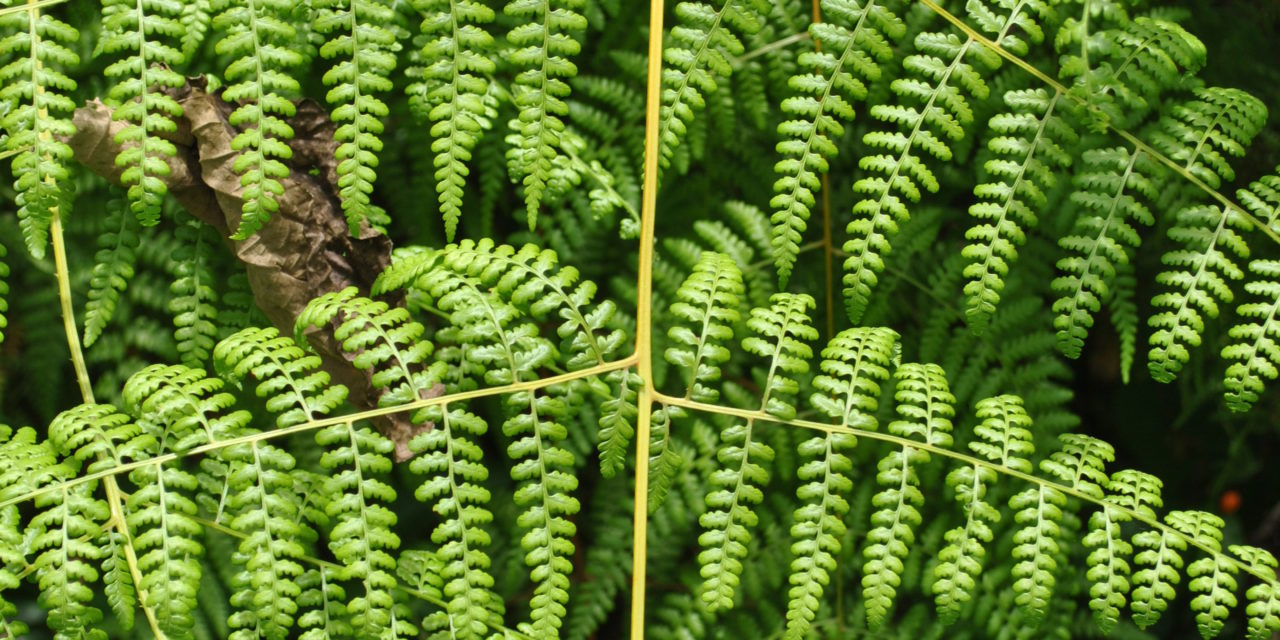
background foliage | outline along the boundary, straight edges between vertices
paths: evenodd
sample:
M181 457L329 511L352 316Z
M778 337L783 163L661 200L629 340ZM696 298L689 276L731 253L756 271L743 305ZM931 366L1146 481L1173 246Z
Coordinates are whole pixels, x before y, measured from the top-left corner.
M1249 2L722 0L668 3L657 119L646 118L646 4L611 0L12 1L0 10L0 118L13 214L0 222L0 474L0 637L621 637L635 627L651 638L787 637L1270 637L1280 629L1278 476L1266 464L1277 446L1280 315L1280 134L1266 116L1277 103L1275 5ZM636 433L648 425L646 616L630 620ZM655 132L656 217L642 222L646 124Z

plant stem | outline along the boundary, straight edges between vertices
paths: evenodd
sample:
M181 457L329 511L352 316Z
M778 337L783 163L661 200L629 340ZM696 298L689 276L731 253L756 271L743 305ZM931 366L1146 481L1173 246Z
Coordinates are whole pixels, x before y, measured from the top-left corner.
M644 640L645 614L649 464L649 447L652 401L656 392L653 385L652 342L652 268L655 237L656 203L659 166L659 132L662 82L661 76L664 0L651 0L648 49L648 73L646 91L646 108L644 170L638 264L636 350L634 357L642 385L637 394L636 455L636 469L634 481L632 582L630 637L634 640Z

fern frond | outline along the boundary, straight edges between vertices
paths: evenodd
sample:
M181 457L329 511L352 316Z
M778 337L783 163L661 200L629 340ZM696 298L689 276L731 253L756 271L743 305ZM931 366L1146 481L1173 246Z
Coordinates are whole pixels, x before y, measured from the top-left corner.
M877 464L876 482L884 488L872 499L872 505L878 509L871 516L872 529L867 533L867 544L864 548L863 597L869 629L877 629L883 625L893 605L905 567L904 563L915 537L914 528L922 522L919 510L923 503L916 467L929 461L930 457L927 452L905 445L883 457ZM918 440L932 446L949 447L953 441L951 435L954 397L950 392L944 371L935 364L903 363L894 374L896 410L899 419L888 424L888 430L895 436Z
M507 55L508 61L520 71L512 88L519 116L510 122L512 147L506 154L511 177L522 184L530 229L534 228L564 128L561 118L568 114L568 108L564 100L570 93L570 86L564 79L577 75L577 66L569 60L581 50L581 43L572 35L586 29L587 21L579 12L585 0L509 0L504 9L505 14L521 21L507 33L507 41L512 46Z
M775 449L754 437L754 420L730 422L722 432L717 458L722 467L713 473L705 502L708 509L698 519L704 531L697 540L703 548L698 557L702 579L701 602L711 612L732 608L753 526L759 520L751 505L760 503L764 497L760 487L769 482L768 464L774 457ZM806 343L817 338L817 331L811 327L807 311L814 306L813 298L803 294L776 293L771 298L771 306L753 308L746 324L753 334L742 340L744 350L769 359L760 409L784 420L796 416L793 397L800 387L793 377L806 373L812 350Z
M1276 220L1280 220L1280 167L1277 172L1267 175L1251 183L1248 188L1237 189L1237 196L1242 204L1257 218L1274 230L1280 230Z
M716 402L719 398L719 391L711 385L720 379L722 365L729 360L730 352L724 345L733 339L733 328L740 320L739 308L744 290L741 271L737 263L727 255L704 250L689 276L681 285L669 309L671 315L690 324L674 324L667 332L673 345L664 352L666 361L688 372L685 397L701 402Z
M232 149L238 153L233 168L241 177L242 216L233 238L243 240L254 234L278 209L283 187L279 181L288 175L290 169L283 163L293 157L287 141L293 137L293 128L284 121L297 111L288 96L300 92L300 86L289 70L302 63L302 56L292 47L296 32L289 19L292 3L288 0L232 0L222 5L222 10L213 20L213 27L225 33L215 47L215 52L230 59L225 75L228 85L222 95L227 102L239 105L229 117L230 124L240 130L232 142Z
M1248 271L1259 279L1248 281L1244 287L1247 292L1259 297L1261 301L1242 303L1236 312L1242 319L1249 318L1251 322L1240 321L1228 331L1232 342L1222 349L1222 358L1237 361L1228 366L1224 385L1227 406L1235 411L1247 411L1263 392L1266 379L1274 380L1280 372L1280 324L1280 261L1259 259L1249 263Z
M286 637L293 626L302 589L297 582L303 571L301 561L308 553L303 544L310 536L303 534L304 523L300 517L300 500L294 492L294 479L289 473L296 463L292 454L266 443L254 441L225 449L222 456L230 465L227 483L226 511L232 514L230 527L246 536L241 541L233 559L242 567L231 580L231 605L238 609L229 619L229 625L236 630L230 637L244 640L261 637Z
M874 0L866 0L861 7L854 0L824 0L821 6L826 20L809 26L809 36L829 49L805 51L797 62L804 69L817 69L791 76L787 86L798 94L787 98L781 104L782 111L793 118L777 125L778 135L785 137L777 146L778 153L785 157L774 166L779 177L773 186L776 194L770 203L773 212L772 254L781 289L786 287L821 182L818 175L826 172L831 158L837 154L836 142L844 135L844 124L854 120L855 110L851 104L866 97L864 81L872 82L880 78L880 65L893 57L890 40L898 40L905 32L905 25L894 13Z
M491 494L481 485L488 476L480 447L471 440L485 434L487 426L481 418L462 410L432 407L426 414L436 427L413 438L409 447L416 453L422 454L411 463L410 470L426 477L415 493L416 499L433 504L433 510L444 520L432 533L432 542L438 545L442 566L437 573L443 581L453 630L458 638L482 637L491 622L490 609L496 597L492 590L495 581L489 572L490 560L485 550L491 538L485 527L494 519L487 506Z
M1193 76L1205 64L1206 52L1205 45L1180 25L1166 20L1139 17L1116 28L1099 33L1083 46L1097 49L1088 53L1093 59L1088 63L1078 60L1063 67L1063 75L1069 77L1077 75L1072 93L1089 107L1085 112L1086 123L1095 130L1101 131L1114 122L1118 127L1128 127L1137 123L1156 106L1161 93L1182 86L1185 77Z
M1232 574L1237 570L1238 564L1225 561L1228 557L1220 553L1223 522L1217 515L1198 511L1174 511L1166 514L1166 522L1189 539L1209 549L1212 555L1192 562L1187 568L1189 590L1198 595L1192 599L1191 609L1197 613L1195 617L1200 634L1207 639L1216 636L1221 630L1230 608L1236 605L1235 589L1236 582Z
M494 39L484 28L495 20L494 11L481 3L472 1L418 0L414 6L424 14L420 30L429 39L420 50L423 82L410 85L411 105L419 105L418 110L430 120L437 195L448 241L453 240L461 210L463 189L470 170L468 166L477 140L490 125L485 96L488 92L488 77L495 71L495 64L486 54L494 48Z
M98 45L104 53L128 52L124 56L106 67L104 75L115 80L107 96L115 106L113 117L127 123L114 138L121 147L116 159L117 166L124 167L120 182L127 186L131 210L141 224L148 226L158 223L163 199L167 191L164 180L170 173L168 159L176 155L176 146L162 135L177 131L176 119L182 117L183 109L165 90L182 86L185 82L183 76L172 69L183 62L185 56L177 47L185 30L180 20L183 9L182 3L175 0L104 0L103 5L103 31L106 36Z
M1229 550L1241 559L1248 569L1262 574L1269 579L1262 581L1250 588L1246 594L1249 603L1246 608L1248 619L1248 636L1250 640L1262 640L1269 637L1280 629L1280 600L1277 596L1275 583L1277 562L1274 556L1266 550L1254 547L1239 545L1230 545Z
M300 635L300 640L327 640L331 638L353 637L354 631L349 622L346 591L338 582L336 576L326 568L308 570L298 581L303 590L298 599L299 605L307 610L298 620L299 628L305 630Z
M103 592L109 605L123 629L127 631L134 627L135 619L135 611L138 605L138 597L125 550L127 539L120 531L112 529L104 533L104 559L102 565Z
M974 195L982 199L970 206L969 213L977 222L965 233L969 242L962 252L971 262L965 269L966 318L971 329L980 332L985 329L1000 299L1009 266L1017 257L1017 248L1025 243L1025 230L1037 224L1038 214L1047 204L1047 193L1056 183L1055 172L1070 164L1072 156L1065 149L1076 143L1076 134L1056 111L1064 94L1056 92L1051 95L1045 90L1006 91L1004 101L1011 111L991 117L989 128L999 135L990 139L988 146L996 157L986 162L985 169L994 180L974 187Z
M35 556L32 562L40 592L39 605L48 610L48 624L58 637L106 640L108 634L98 627L104 614L92 604L94 592L90 585L98 580L100 572L92 565L104 555L96 541L111 513L105 501L94 497L91 485L82 483L42 493L35 500L35 507L41 510L27 524L28 548ZM63 465L58 465L42 470L37 483L62 481L75 473L74 468Z
M341 291L325 294L315 299L300 313L295 326L295 343L306 344L304 331L311 327L325 329L336 320L337 328L333 332L345 351L356 354L353 364L359 369L373 371L372 385L381 392L378 401L379 406L394 406L422 399L439 379L443 365L429 367L423 366L435 345L422 337L425 330L422 325L411 320L406 309L359 296L356 287L349 287Z
M188 219L178 226L175 235L184 242L181 248L174 256L175 268L175 279L169 288L172 296L168 306L173 315L174 337L182 363L195 367L202 366L208 359L213 349L217 331L217 297L213 289L212 248L207 237L210 229L202 223Z
M127 416L111 405L83 404L58 414L49 425L49 440L57 449L87 465L84 470L91 473L133 461L145 459L156 447L157 443L153 435L145 432Z
M601 473L606 478L612 478L624 469L629 444L635 433L635 424L638 414L637 401L639 389L643 387L643 382L638 375L630 370L619 370L608 374L607 383L610 390L609 399L601 404L599 439L598 449L600 456Z
M446 247L437 254L429 253L406 257L381 275L372 290L377 293L407 286L417 281L434 267L437 260L455 273L476 279L482 285L493 288L497 294L521 311L539 319L549 318L554 314L564 319L555 329L561 340L561 350L569 355L566 364L571 371L603 363L621 348L626 338L623 332L610 326L616 313L616 304L611 300L594 302L597 286L589 280L581 280L577 269L571 266L560 266L556 253L528 243L518 250L509 245L497 245L487 238L477 242L468 240Z
M377 155L383 147L380 137L384 129L381 119L388 114L388 107L377 95L391 90L392 83L389 76L396 66L396 36L389 27L396 12L389 0L326 0L318 2L314 22L314 30L328 38L320 48L320 56L335 63L323 76L323 83L330 88L325 99L332 107L331 118L336 123L338 194L352 235L356 235L364 221L383 217L372 212L370 197L373 189L378 163Z
M939 181L924 159L925 154L946 162L953 154L949 143L962 139L973 120L973 112L965 93L982 100L990 92L982 75L1000 65L998 56L972 39L938 33L922 33L915 38L916 53L907 57L903 64L909 75L895 79L890 86L900 99L898 103L873 105L870 114L893 129L868 132L862 140L865 146L887 152L863 156L858 166L868 174L853 185L858 199L853 209L854 219L848 224L844 284L846 311L850 320L858 324L869 303L871 291L884 267L882 258L890 251L890 239L909 217L907 202L919 202L922 190L938 191Z
M533 627L539 637L557 637L566 612L576 526L569 518L579 511L579 502L571 495L579 484L572 472L575 456L559 444L568 436L564 424L568 409L566 400L546 392L524 391L510 395L505 400L512 413L503 426L503 434L513 439L506 452L516 463L510 474L520 485L515 494L516 505L524 509L516 521L526 532L520 541L535 585L532 608ZM535 325L519 319L518 310L498 298L497 291L484 291L479 283L442 267L423 279L440 308L451 313L451 321L462 329L459 337L473 346L467 355L485 370L485 382L495 385L510 384L534 378L540 369L554 361L555 353L549 341L539 336Z
M797 477L804 482L796 492L801 504L794 512L791 531L793 559L791 563L786 638L805 638L816 616L824 590L836 568L846 528L842 519L849 509L848 501L843 496L852 490L852 462L845 452L856 445L856 438L850 433L833 432L809 439L799 445L799 454L809 459L797 470ZM822 353L821 374L815 377L812 385L819 390L812 395L811 403L843 426L871 430L876 427L875 418L882 383L888 379L897 337L892 330L881 328L854 328L845 330L833 338Z
M1204 316L1217 317L1219 302L1232 302L1233 296L1228 280L1239 280L1245 275L1230 254L1242 259L1249 257L1249 248L1236 230L1244 231L1252 227L1237 209L1228 209L1225 213L1217 206L1193 206L1179 212L1176 226L1168 231L1169 237L1186 248L1166 252L1161 260L1167 268L1156 276L1156 282L1170 289L1152 298L1152 306L1164 310L1150 317L1149 324L1155 331L1150 335L1148 364L1152 377L1159 382L1171 382L1189 358L1189 347L1199 346L1204 328Z
M945 625L954 622L968 602L972 600L986 554L985 545L993 540L992 526L1002 519L999 510L985 499L987 490L996 480L996 473L988 465L961 466L948 474L946 481L953 489L966 514L965 525L951 529L944 535L948 545L939 552L932 588L941 620ZM1030 419L1019 396L1005 395L981 400L976 405L976 416L983 421L973 430L978 439L969 443L969 448L989 461L1023 472L1030 472L1031 465L1028 459L1034 451Z
M179 22L181 26L180 49L183 61L191 61L204 43L206 35L212 25L214 8L211 0L187 0L181 4L181 11Z
M758 32L768 11L768 3L761 0L724 0L715 4L691 1L681 2L674 7L677 23L670 31L670 41L663 49L662 100L659 119L659 161L663 169L669 167L695 116L695 111L706 107L706 97L718 92L718 80L730 77L733 72L732 58L742 55L746 51L740 37Z
M131 224L133 217L125 215L121 207L109 206L106 221L108 231L98 237L99 249L95 256L88 297L85 307L84 336L85 348L94 344L113 316L121 293L125 291L133 275L136 261L136 251L141 241Z
M1151 135L1153 145L1172 160L1181 164L1186 172L1216 189L1224 182L1232 182L1236 176L1225 156L1243 157L1247 146L1263 127L1268 115L1266 105L1247 92L1231 88L1210 87L1195 90L1195 98L1175 105L1157 124L1157 131Z
M1059 246L1072 253L1058 261L1057 268L1065 274L1055 279L1052 286L1058 297L1053 306L1059 351L1072 358L1078 358L1101 305L1112 297L1112 290L1119 265L1129 264L1131 253L1141 242L1135 223L1154 225L1154 218L1143 199L1154 200L1159 189L1149 176L1154 167L1147 153L1120 148L1090 149L1083 154L1083 171L1075 176L1071 202L1082 210L1072 234L1059 239Z
M17 210L24 240L31 255L37 259L44 258L52 216L68 212L70 180L67 163L72 158L72 150L65 141L75 130L70 117L76 106L68 94L76 90L77 84L63 70L79 64L79 55L68 46L80 41L80 34L76 29L35 7L0 14L0 33L6 34L0 41L0 55L10 59L0 70L0 99L7 107L0 124L6 131L6 151L14 155L12 162Z
M341 385L331 384L329 374L320 369L321 362L318 356L307 353L288 337L280 336L276 329L247 328L221 340L213 351L214 362L221 375L243 380L251 377L257 380L256 394L266 399L266 409L277 414L276 423L279 428L285 428L317 419L335 411L346 398L347 389Z

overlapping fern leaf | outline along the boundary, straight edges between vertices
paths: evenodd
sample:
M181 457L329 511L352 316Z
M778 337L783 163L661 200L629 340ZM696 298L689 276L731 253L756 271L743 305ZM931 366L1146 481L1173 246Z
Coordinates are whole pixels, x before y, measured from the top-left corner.
M669 168L677 148L685 137L697 111L705 107L707 97L716 92L720 82L733 74L732 59L746 51L741 38L758 31L768 10L768 3L761 0L718 0L712 3L691 1L681 2L675 6L676 23L671 30L669 43L663 49L662 100L659 122L659 160L662 168Z
M530 228L535 226L540 206L552 175L553 166L564 129L563 117L569 112L564 99L571 93L567 78L577 75L577 67L570 59L580 51L582 45L574 36L586 28L586 19L579 13L585 0L510 0L503 13L523 21L507 33L507 41L512 47L507 54L508 61L520 71L512 88L519 115L509 123L511 147L506 156L511 177L523 185L527 216Z
M176 147L165 135L174 133L178 129L174 119L182 117L182 107L165 90L182 86L186 80L172 68L182 64L184 56L180 48L185 29L180 20L184 4L175 0L109 0L103 4L103 29L106 36L99 46L104 53L126 52L120 59L107 66L104 73L115 81L107 96L115 106L114 117L128 124L116 134L115 143L122 145L115 164L124 168L120 181L127 187L131 210L143 225L155 225L160 219L162 202L167 190L164 179L171 172L167 161L176 154Z
M850 506L845 496L853 489L851 475L853 464L846 452L857 444L853 433L837 430L807 440L798 446L800 454L809 460L796 472L803 483L796 493L801 503L793 515L790 584L787 618L787 638L804 638L817 615L823 592L836 568L846 530L843 519ZM812 383L819 391L813 394L811 402L830 418L837 420L842 428L875 429L881 383L888 379L896 338L892 331L883 328L847 329L832 339L822 353L821 373Z
M382 143L383 119L388 113L388 107L378 95L392 90L392 82L389 77L396 66L396 37L391 25L395 11L390 0L326 0L316 3L314 30L328 39L320 48L320 55L334 64L323 76L324 84L330 87L325 99L332 107L331 118L338 126L335 132L338 194L352 234L356 235L362 223L369 220L380 221L384 216L373 209L371 200Z
M395 501L397 491L379 476L391 469L392 442L368 426L347 422L334 424L316 432L316 442L326 449L320 463L330 474L325 491L334 497L326 507L327 515L335 521L328 545L343 566L340 578L360 582L364 593L350 598L345 607L358 634L386 633L392 621L395 560L391 554L400 546L399 537L391 531L398 517L387 505ZM441 376L443 363L427 367L426 360L433 350L432 343L422 338L423 326L409 319L407 310L361 297L354 287L313 299L296 322L297 341L304 342L304 331L310 328L326 329L332 323L337 324L333 334L345 350L355 354L354 366L372 372L372 385L379 391L378 402L382 406L403 404L426 397ZM420 413L413 418L421 425Z
M1137 226L1154 225L1154 219L1146 203L1157 196L1157 184L1150 177L1155 168L1146 152L1119 147L1088 150L1082 155L1083 167L1075 177L1071 203L1082 211L1075 223L1072 234L1059 239L1059 245L1071 253L1057 262L1058 269L1064 273L1055 279L1052 286L1058 297L1053 306L1058 347L1067 357L1078 358L1096 313L1112 298L1118 271L1131 261L1133 253L1141 241Z
M246 239L262 227L279 208L278 198L284 193L280 180L288 175L289 169L284 163L293 156L287 141L293 137L293 129L285 121L297 111L289 98L300 90L299 83L290 72L302 62L302 57L292 46L297 33L288 15L293 5L287 0L232 0L222 4L211 25L224 34L215 47L216 53L230 58L225 74L227 85L222 95L227 102L238 105L228 120L239 130L231 146L238 154L233 167L241 177L242 215L234 238Z
M76 90L77 84L66 72L79 63L79 55L70 47L81 37L74 27L53 17L37 5L21 10L10 10L0 17L0 57L5 63L0 69L0 100L8 106L0 122L6 133L5 150L14 156L11 163L16 195L15 202L24 240L31 255L37 259L44 256L53 217L66 212L69 201L70 175L66 166L73 152L64 139L75 131L69 116L76 106L68 94Z
M826 50L817 49L801 54L797 63L807 71L789 78L788 87L798 94L784 99L780 109L792 118L778 124L778 133L785 138L778 145L778 152L785 157L774 166L779 177L774 186L775 195L769 204L773 209L773 258L780 284L784 288L792 270L821 182L819 175L825 173L837 150L836 144L844 133L844 124L852 121L855 115L853 104L866 97L865 81L876 81L881 75L880 65L893 57L891 42L905 34L905 25L891 10L873 0L867 0L862 6L851 0L825 0L821 5L827 21L811 24L809 35Z
M704 606L713 611L732 608L747 549L757 517L752 506L763 499L762 487L769 482L768 463L774 458L775 450L755 435L758 426L752 418L743 422L734 420L721 434L721 445L716 457L722 467L711 477L711 489L706 498L707 511L698 519L704 531L698 538L703 550L698 557L702 577L701 598ZM753 308L746 324L752 334L742 339L743 350L768 359L760 410L783 420L795 417L794 397L800 388L796 378L807 373L812 350L807 343L817 338L817 331L811 327L807 311L814 306L813 298L803 294L778 293L772 296L770 306Z
M868 307L871 292L884 268L884 257L890 250L890 240L900 225L909 219L909 203L919 202L923 191L934 192L940 188L937 178L927 163L927 156L947 162L952 156L951 144L963 138L974 119L970 98L985 99L990 91L983 76L999 65L999 58L971 37L962 39L950 33L924 32L915 37L915 52L902 63L908 73L890 83L897 101L874 105L869 113L886 125L886 129L866 133L862 144L879 152L861 157L859 167L868 174L853 186L858 198L847 231L844 291L846 311L851 322L859 322ZM997 32L1012 16L1005 16L1003 21L981 3L971 3L971 13L985 31ZM1017 5L1012 9L1018 12L1041 5Z
M976 186L973 193L982 200L970 206L968 213L978 221L966 234L969 243L962 252L970 262L965 271L965 314L971 328L981 332L994 313L1004 287L1003 279L1017 255L1017 248L1025 243L1025 229L1037 225L1037 217L1047 204L1046 192L1054 187L1056 172L1071 163L1071 155L1064 149L1076 143L1076 134L1059 113L1064 94L1037 89L1005 92L1004 101L1010 111L992 117L988 127L998 134L989 140L988 146L996 157L987 161L984 168L994 180Z
M495 64L487 54L494 46L494 40L485 27L495 19L494 11L482 3L469 1L419 0L414 5L423 15L420 31L430 39L421 49L421 69L417 73L423 80L408 87L412 106L431 123L437 196L448 239L453 239L462 209L463 192L474 147L484 130L490 127L490 110L485 103L489 76L495 71Z
M877 510L871 516L872 529L868 532L863 554L865 559L862 584L868 626L875 630L884 624L893 605L905 566L904 562L916 535L913 528L922 523L919 509L923 503L917 467L931 459L927 452L909 445L905 445L885 456L878 462L876 480L883 488L872 501ZM894 372L896 412L900 418L888 424L889 432L903 439L916 440L935 447L949 447L953 441L951 436L954 398L950 393L945 374L941 367L932 364L904 363Z

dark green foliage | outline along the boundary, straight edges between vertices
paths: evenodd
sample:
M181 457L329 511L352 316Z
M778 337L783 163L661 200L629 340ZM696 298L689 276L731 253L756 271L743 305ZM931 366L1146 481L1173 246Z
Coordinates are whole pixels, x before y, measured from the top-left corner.
M647 33L648 4L607 0L240 0L67 2L47 0L0 7L0 136L13 163L12 216L0 219L0 258L0 420L37 428L0 428L0 637L337 638L1055 638L1199 634L1264 640L1280 629L1280 588L1265 526L1277 399L1266 388L1280 369L1280 195L1266 110L1278 99L1265 36L1276 18L1247 3L996 0L712 0L665 3L665 30ZM662 68L647 87L648 47L660 47ZM1148 345L1152 385L1137 366L1139 338ZM190 107L205 89L216 97L207 113ZM97 98L98 123L72 112ZM1107 465L1127 459L1157 476Z

